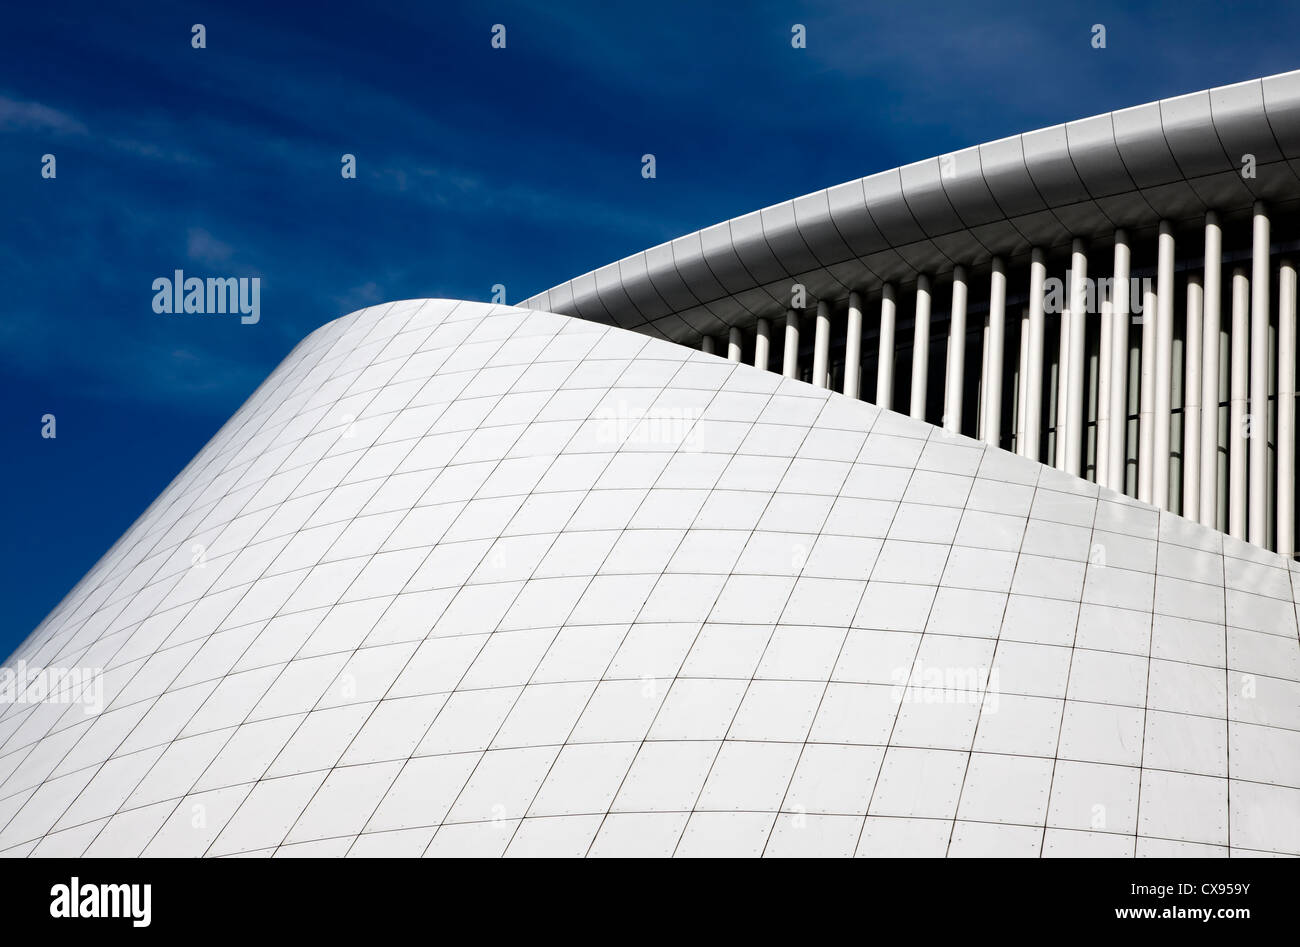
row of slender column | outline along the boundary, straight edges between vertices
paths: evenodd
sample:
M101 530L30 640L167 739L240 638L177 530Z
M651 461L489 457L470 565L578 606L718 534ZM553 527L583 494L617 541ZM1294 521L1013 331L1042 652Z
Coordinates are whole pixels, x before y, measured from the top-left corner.
M1291 263L1283 261L1278 270L1276 337L1270 340L1270 220L1263 204L1253 211L1250 273L1239 267L1231 273L1229 320L1221 313L1223 251L1221 224L1213 210L1204 217L1204 269L1186 274L1181 365L1175 366L1176 259L1174 229L1162 221L1157 234L1155 276L1138 299L1130 299L1131 248L1126 231L1115 231L1109 292L1089 297L1089 260L1085 242L1073 239L1050 395L1044 393L1047 257L1042 247L1030 252L1028 304L1012 328L1019 363L1007 367L1006 265L1001 258L992 259L987 317L982 329L975 434L991 444L1002 443L1004 374L1011 371L1008 438L1021 456L1042 460L1044 431L1050 435L1048 464L1168 510L1177 504L1183 516L1261 546L1270 544L1288 556L1294 552L1297 278ZM966 268L957 264L952 273L942 424L946 433L961 434L966 380L968 281ZM930 274L921 273L915 286L909 415L924 420L927 407L932 291ZM896 287L886 283L880 297L875 403L892 410L897 309ZM862 292L853 291L848 298L842 391L848 397L859 398L865 312ZM831 305L822 299L815 306L811 384L826 389L830 379ZM785 316L782 374L797 378L801 312L791 309ZM757 320L753 362L766 370L772 345L770 320ZM1176 368L1181 382L1181 444L1177 454L1171 448ZM742 361L742 332L733 326L727 338L727 358ZM1087 323L1093 302L1099 317L1099 346L1089 352ZM1269 469L1270 417L1275 425L1276 467ZM712 354L715 340L705 336L700 348ZM1180 481L1171 484L1171 464L1177 463ZM1226 437L1219 416L1225 401Z

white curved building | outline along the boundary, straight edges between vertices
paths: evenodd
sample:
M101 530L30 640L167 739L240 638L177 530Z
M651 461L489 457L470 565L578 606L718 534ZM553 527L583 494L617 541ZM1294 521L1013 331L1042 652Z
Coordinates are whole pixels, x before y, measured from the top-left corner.
M1293 477L1294 273L1281 262L1300 153L1300 75L1292 74L1033 133L932 161L831 189L648 251L514 307L422 299L368 308L307 337L4 666L17 685L0 711L0 855L55 855L662 855L1300 855L1300 668L1294 568L1283 554ZM1064 320L1038 286L1066 262L1140 277L1154 259L1149 317L1133 332L1122 293L1089 321L1086 287L1066 283ZM1218 447L1237 410L1192 412L1260 380L1277 437ZM1251 269L1244 321L1217 318L1215 280L1234 263ZM51 669L103 669L80 703L51 698ZM1197 341L1226 330L1229 368L1192 379ZM1252 147L1257 177L1240 178L1229 148ZM788 307L801 285L810 305L812 333ZM725 331L731 361L697 349ZM1006 328L1007 307L1028 309L1020 333ZM886 409L906 389L912 418Z
M1035 459L1292 557L1295 544L1296 249L1300 174L1300 72L1292 72L1066 123L911 164L766 208L625 258L525 301L524 305L629 328L783 370L784 375L866 398Z

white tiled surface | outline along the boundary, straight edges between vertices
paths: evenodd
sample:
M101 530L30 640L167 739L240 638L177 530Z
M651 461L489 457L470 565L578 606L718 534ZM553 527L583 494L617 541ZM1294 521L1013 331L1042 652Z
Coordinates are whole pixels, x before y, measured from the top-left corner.
M7 855L750 856L1300 854L1300 667L1292 573L1279 558L1070 477L860 402L632 333L544 313L447 301L413 301L368 308L307 338L8 662L104 668L105 710L93 717L75 705L14 703L0 711L0 852Z

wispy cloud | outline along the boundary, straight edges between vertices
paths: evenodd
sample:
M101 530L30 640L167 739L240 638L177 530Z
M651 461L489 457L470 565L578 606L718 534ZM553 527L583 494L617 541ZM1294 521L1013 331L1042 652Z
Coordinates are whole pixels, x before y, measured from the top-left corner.
M229 262L234 254L234 249L228 244L219 240L206 230L198 227L188 228L187 241L187 256L191 261L210 265L219 265Z
M60 135L87 135L89 130L83 123L68 113L41 103L12 97L0 93L0 131L27 131L50 132Z

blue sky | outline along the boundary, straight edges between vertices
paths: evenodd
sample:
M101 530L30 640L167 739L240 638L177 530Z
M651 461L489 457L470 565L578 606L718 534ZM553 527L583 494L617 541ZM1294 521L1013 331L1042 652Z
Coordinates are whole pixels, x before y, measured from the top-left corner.
M1300 8L1282 4L1004 3L579 3L269 4L263 2L10 5L0 23L0 333L0 537L0 652L8 654L108 548L302 336L327 321L371 303L426 295L485 300L500 282L513 302L629 253L762 206L890 167L1045 125L1294 68ZM152 281L179 268L191 275L261 277L261 320L154 314ZM338 173L344 152L358 157L355 181ZM56 155L57 179L41 179L41 155ZM791 25L807 26L807 49L791 48ZM507 26L507 49L490 48L494 23ZM190 47L194 23L207 27L207 49ZM1106 50L1089 45L1095 22L1107 27ZM640 157L655 154L657 178L642 179ZM57 417L57 439L39 436L46 412Z

